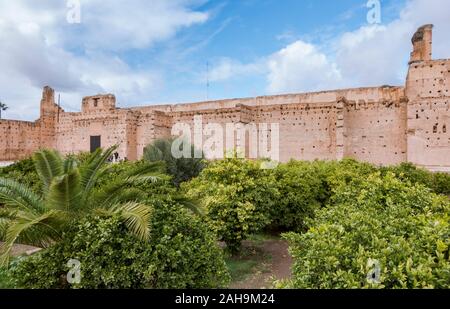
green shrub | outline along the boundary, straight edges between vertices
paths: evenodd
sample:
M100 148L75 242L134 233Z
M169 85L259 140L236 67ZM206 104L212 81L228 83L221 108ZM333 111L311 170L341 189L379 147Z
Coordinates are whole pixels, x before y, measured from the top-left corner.
M224 240L229 250L234 253L239 250L241 243L250 234L257 232L270 223L270 213L278 199L278 193L274 184L275 179L271 170L260 169L259 162L231 158L211 163L197 178L183 185L189 197L200 200L205 212L206 222L217 234L220 240Z
M360 179L355 179L348 184L337 187L330 206L317 211L314 219L309 220L310 229L304 234L291 233L286 236L290 242L290 250L294 260L292 285L297 288L450 288L450 262L449 258L450 234L450 206L447 198L434 195L428 189L421 185L412 186L395 178L393 174L389 173L382 177L377 173ZM380 275L377 282L369 282L367 279L374 267L369 261L379 261Z
M0 267L0 289L7 289L14 288L15 286L14 280L11 274L11 273L10 269L4 267ZM10 265L14 265L14 261L10 263L12 264Z
M390 172L394 173L399 180L412 182L410 183L414 184L421 184L426 186L432 189L431 187L433 179L433 174L430 172L424 169L416 167L413 163L402 163L395 166L386 167L382 167L381 170L383 174Z
M276 203L271 209L271 226L275 229L285 231L304 231L306 227L305 224L305 219L313 216L315 210L319 208L327 199L327 189L325 185L325 180L319 169L319 162L313 163L296 161L292 161L286 164L281 164L273 171L275 176L275 181L274 185L278 190L280 197Z
M173 140L171 139L161 139L155 141L144 149L144 160L150 162L165 162L166 173L172 176L173 183L178 186L183 182L188 181L193 178L198 176L205 166L205 161L201 158L175 158L172 154L171 148ZM191 154L194 155L195 151L194 146L191 146Z
M435 193L450 196L450 174L448 173L435 173L433 179L432 188Z
M7 178L12 179L33 189L33 191L38 192L41 188L42 184L34 165L32 158L28 158L19 161L13 164L6 167L0 168L0 178Z
M156 288L222 288L227 287L230 277L224 259L222 249L218 246L215 234L209 230L202 217L194 216L182 205L178 203L169 196L164 200L155 201L155 210L153 214L152 233L151 244L153 249L152 262L156 265L153 275L153 280L150 286Z
M125 288L144 288L151 277L152 267L150 260L150 254L149 245L127 233L124 227L117 218L100 219L96 218L89 218L82 221L64 236L64 241L57 244L30 257L24 259L15 267L11 269L19 287L24 288ZM79 284L70 285L67 281L66 275L70 269L67 263L73 259L78 259L81 264L81 280Z
M377 167L371 164L367 163L359 162L355 160L351 159L345 159L341 161L322 162L321 171L322 174L325 179L325 183L324 185L327 192L327 197L330 198L335 194L338 189L343 186L347 186L356 182L357 183L364 181L367 176L378 171Z
M403 181L408 181L414 184L421 184L431 189L434 193L446 195L450 195L450 173L434 173L430 171L417 167L411 163L403 163L396 166L386 167L382 167L381 170L385 175L388 172L393 172L397 177Z
M151 239L147 242L141 241L126 232L124 225L116 218L101 219L97 218L84 219L64 237L64 241L23 260L11 269L17 286L23 288L212 288L225 287L230 280L221 251L215 241L214 235L202 224L201 220L191 215L181 206L168 200L155 205L152 221ZM72 285L68 284L66 275L69 270L67 262L73 258L81 262L81 283Z

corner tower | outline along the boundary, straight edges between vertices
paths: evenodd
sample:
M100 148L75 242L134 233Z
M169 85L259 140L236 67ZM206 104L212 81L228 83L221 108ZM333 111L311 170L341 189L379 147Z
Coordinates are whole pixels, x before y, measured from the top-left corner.
M408 98L407 127L407 161L431 170L442 171L450 171L450 117L450 59L432 60L432 25L426 25L419 28L412 38L413 48L406 84L406 94Z
M40 105L40 117L37 123L39 130L39 148L46 148L50 149L55 148L55 143L56 125L59 120L60 114L64 112L55 102L55 93L53 89L46 85L43 89L42 97Z
M410 60L409 64L422 61L428 61L432 59L432 38L433 24L428 24L418 28L418 29L412 38L413 50L411 54Z

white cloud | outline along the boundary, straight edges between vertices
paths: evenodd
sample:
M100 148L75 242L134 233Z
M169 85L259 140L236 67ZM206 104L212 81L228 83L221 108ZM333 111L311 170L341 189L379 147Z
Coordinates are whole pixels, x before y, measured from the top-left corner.
M63 104L70 110L79 109L81 96L109 92L117 94L118 98L129 104L136 104L145 97L149 97L163 82L161 75L141 68L130 67L126 61L118 56L121 52L131 49L142 49L150 47L160 41L170 39L181 28L205 22L209 15L191 8L201 0L157 0L147 1L141 0L117 1L81 0L81 24L69 24L66 19L68 9L65 1L42 0L40 1L16 0L14 1L0 1L0 99L9 105L7 118L24 119L34 119L38 117L38 106L42 86L49 85L62 92Z
M212 68L209 74L209 80L213 82L222 81L227 80L231 78L235 78L244 76L249 75L261 73L265 70L264 63L257 62L246 64L227 58L222 58L212 64Z
M291 44L274 55L268 63L270 70L268 77L268 91L273 93L282 92L294 92L333 89L347 87L378 86L385 84L402 85L405 80L409 55L412 49L411 38L417 28L422 25L431 23L435 24L433 42L434 58L450 58L450 42L447 37L450 30L450 19L448 13L450 9L450 0L410 0L402 10L399 17L390 23L381 25L365 25L354 31L345 33L338 37L332 45L333 47L325 52L320 52L320 47L300 41Z
M158 41L164 40L173 36L178 29L205 22L209 18L207 13L194 11L189 8L191 4L196 2L189 0L154 0L150 1L146 0L108 1L100 0L90 0L82 2L81 11L82 18L79 31L73 33L83 38L78 42L83 42L83 45L88 48L97 48L115 50L119 50L131 48L146 48Z
M268 89L270 93L303 91L318 90L334 81L339 81L341 77L334 64L329 61L326 56L322 53L313 45L300 41L296 41L270 57L268 61L269 72L268 77L269 84Z

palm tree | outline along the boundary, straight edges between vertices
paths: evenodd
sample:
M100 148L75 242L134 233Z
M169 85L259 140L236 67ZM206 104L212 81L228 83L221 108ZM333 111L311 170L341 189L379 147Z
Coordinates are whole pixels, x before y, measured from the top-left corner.
M96 186L99 180L108 173L110 166L106 161L118 147L114 146L103 152L100 148L80 164L72 157L62 158L56 151L48 150L39 151L32 156L36 170L43 184L41 194L36 193L22 184L10 179L0 178L0 204L4 204L0 211L0 239L4 241L0 248L0 265L8 265L10 252L14 243L20 243L45 248L61 240L64 232L69 228L70 224L80 218L91 214L103 216L119 215L123 220L129 231L139 238L144 240L149 237L151 207L143 203L147 195L139 188L140 184L157 181L158 172L161 167L157 164L148 164L128 172L125 176L115 180L104 186L100 187Z
M174 158L171 150L174 139L159 139L146 146L144 150L143 160L150 162L165 162L166 172L173 177L172 182L178 187L182 183L198 176L205 167L205 163L203 159L204 156L203 152L201 158ZM191 154L195 153L196 150L193 144L191 147Z
M6 111L8 108L8 106L0 101L0 120L2 117L1 112L4 111Z

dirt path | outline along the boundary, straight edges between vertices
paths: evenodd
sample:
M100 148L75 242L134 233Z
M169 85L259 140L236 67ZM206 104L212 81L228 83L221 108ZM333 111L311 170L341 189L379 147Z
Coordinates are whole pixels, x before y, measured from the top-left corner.
M17 256L25 254L28 252L29 253L33 252L36 250L38 250L38 248L26 245L16 244L14 244L11 253L12 256ZM0 246L2 243L3 242L0 242Z
M257 289L272 288L274 280L289 279L291 275L291 271L292 259L288 252L288 245L286 241L282 240L266 240L264 241L255 243L250 241L243 242L243 246L247 249L256 248L259 254L269 256L266 260L262 261L255 269L255 273L247 276L242 280L233 283L229 288L238 289Z

